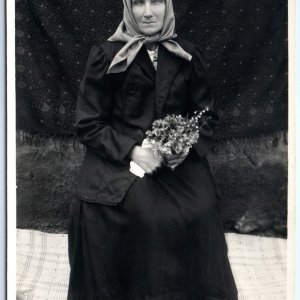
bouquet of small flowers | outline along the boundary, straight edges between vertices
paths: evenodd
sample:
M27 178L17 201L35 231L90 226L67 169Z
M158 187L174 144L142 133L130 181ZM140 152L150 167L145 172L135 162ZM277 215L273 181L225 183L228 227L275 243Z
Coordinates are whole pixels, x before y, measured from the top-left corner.
M166 164L170 169L174 170L178 164L182 162L188 154L194 143L196 143L199 137L199 126L206 124L207 118L210 118L210 112L208 107L206 107L201 111L195 111L193 116L190 118L172 114L166 116L162 119L159 119L153 122L151 130L146 131L146 137L142 143L142 147L147 148L147 147L152 148L155 156L162 156L165 160ZM137 176L142 177L144 176L144 170L138 165L132 161L130 163L130 171Z
M155 155L164 157L168 166L172 169L175 168L169 159L174 156L179 157L183 160L188 154L193 144L195 144L199 137L199 126L205 124L204 116L208 116L209 108L207 107L201 111L195 111L193 116L190 118L172 114L153 122L152 129L147 131L146 134L148 143L151 145Z

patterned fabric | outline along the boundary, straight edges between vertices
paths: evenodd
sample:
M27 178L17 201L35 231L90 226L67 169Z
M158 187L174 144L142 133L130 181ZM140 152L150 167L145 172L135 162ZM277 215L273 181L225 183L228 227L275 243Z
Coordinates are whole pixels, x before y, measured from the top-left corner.
M114 35L107 40L126 42L126 45L117 53L110 66L107 73L117 73L125 71L132 62L143 45L144 44L150 44L157 42L163 45L167 50L180 57L186 60L191 60L192 56L181 48L179 44L172 39L178 36L174 33L175 27L175 21L172 0L166 0L166 10L164 20L164 24L161 32L153 36L149 37L144 36L140 33L132 12L132 0L123 0L124 7L123 20L117 29Z
M56 300L65 300L67 293L69 274L69 269L67 247L67 234L49 234L37 231L17 229L17 293L18 299L27 300L43 300L47 299ZM287 274L286 265L286 240L284 239L262 237L229 233L226 236L229 252L230 261L239 292L239 300L281 300L286 299L286 278Z
M288 67L287 1L235 0L173 0L176 17L176 32L178 36L199 45L203 53L214 87L216 106L223 121L217 132L217 136L232 138L257 136L287 129L288 87ZM123 2L105 0L93 1L79 0L75 1L47 0L16 0L16 84L17 128L26 132L61 137L74 134L75 109L76 97L79 82L82 76L90 48L111 36L122 18Z
M155 69L156 70L157 70L158 54L158 46L153 50L147 50L148 53Z

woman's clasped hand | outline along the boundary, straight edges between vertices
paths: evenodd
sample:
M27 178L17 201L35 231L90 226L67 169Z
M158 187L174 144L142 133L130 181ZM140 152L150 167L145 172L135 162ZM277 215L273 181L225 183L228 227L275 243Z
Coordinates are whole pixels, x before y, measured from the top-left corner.
M151 174L155 171L163 166L165 162L163 158L164 157L158 156L156 157L152 149L148 147L146 148L139 146L135 146L132 151L131 154L131 160L133 161L141 167L147 174Z
M154 172L163 167L167 167L173 170L178 166L185 160L186 156L181 154L166 155L164 156L159 155L155 155L152 147L133 146L134 147L131 153L131 160L144 170L145 173L149 175L153 174Z

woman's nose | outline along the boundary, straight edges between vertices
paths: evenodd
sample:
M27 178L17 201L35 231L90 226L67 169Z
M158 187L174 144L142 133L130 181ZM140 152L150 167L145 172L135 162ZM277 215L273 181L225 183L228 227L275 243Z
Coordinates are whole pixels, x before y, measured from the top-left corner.
M149 18L153 16L152 8L151 7L151 3L147 2L146 1L145 6L144 17Z

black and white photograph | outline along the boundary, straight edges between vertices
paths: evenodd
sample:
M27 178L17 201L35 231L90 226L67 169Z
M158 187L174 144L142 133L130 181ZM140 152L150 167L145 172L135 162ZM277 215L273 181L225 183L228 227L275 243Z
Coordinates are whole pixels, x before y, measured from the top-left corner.
M289 35L288 0L239 1L205 0L15 0L15 76L14 80L16 113L16 296L18 300L290 300L288 288L288 242L293 234L288 222L290 198L288 194L289 156Z

